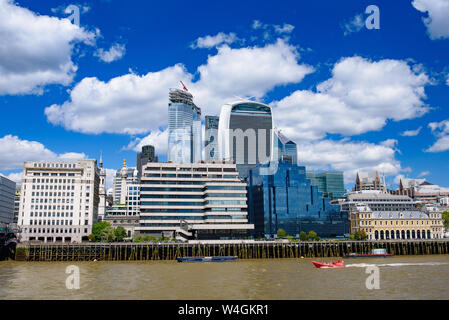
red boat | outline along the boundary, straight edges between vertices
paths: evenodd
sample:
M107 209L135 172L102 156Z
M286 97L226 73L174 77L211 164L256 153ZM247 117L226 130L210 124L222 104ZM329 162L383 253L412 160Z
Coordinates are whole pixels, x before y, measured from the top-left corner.
M315 265L316 268L329 267L345 267L345 264L343 260L339 260L337 262L331 261L330 263L326 263L314 261L311 262Z

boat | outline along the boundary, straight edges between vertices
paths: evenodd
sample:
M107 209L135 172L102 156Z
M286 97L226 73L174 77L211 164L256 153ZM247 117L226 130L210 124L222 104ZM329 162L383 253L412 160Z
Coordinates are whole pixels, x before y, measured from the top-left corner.
M370 254L352 253L349 254L344 257L347 258L354 258L373 257L391 257L395 255L387 253L386 249L382 248L379 249L372 249L372 250Z
M343 260L339 260L335 262L333 261L329 262L331 263L326 263L322 262L312 261L316 268L329 267L345 267L345 264Z
M178 257L177 260L179 262L221 262L234 261L239 257L235 256L212 256L208 257Z

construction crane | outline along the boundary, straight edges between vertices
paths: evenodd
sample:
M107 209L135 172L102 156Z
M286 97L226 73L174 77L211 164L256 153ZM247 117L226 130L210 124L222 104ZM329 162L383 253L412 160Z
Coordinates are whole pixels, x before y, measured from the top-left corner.
M182 85L184 90L187 91L189 90L187 88L182 81L180 81Z

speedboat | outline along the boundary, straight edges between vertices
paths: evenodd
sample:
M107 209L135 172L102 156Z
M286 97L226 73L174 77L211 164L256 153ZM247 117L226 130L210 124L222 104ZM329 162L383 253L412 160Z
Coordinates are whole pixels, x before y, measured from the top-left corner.
M314 261L311 262L315 265L316 268L329 267L345 267L345 264L343 260L339 260L335 262L333 261L331 261L330 263L326 263Z

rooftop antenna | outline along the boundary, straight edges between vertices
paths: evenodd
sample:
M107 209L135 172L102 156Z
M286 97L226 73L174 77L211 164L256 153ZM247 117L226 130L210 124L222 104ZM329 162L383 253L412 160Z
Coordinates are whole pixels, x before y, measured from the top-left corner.
M188 90L184 83L182 82L184 81L180 81L181 85L182 83L183 89L183 90L188 92Z

